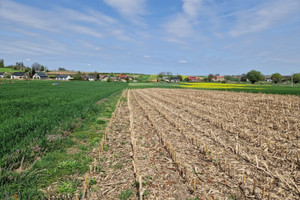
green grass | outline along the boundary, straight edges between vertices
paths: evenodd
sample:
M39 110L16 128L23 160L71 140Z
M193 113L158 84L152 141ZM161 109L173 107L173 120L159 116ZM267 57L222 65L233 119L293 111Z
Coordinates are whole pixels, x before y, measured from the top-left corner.
M148 77L148 81L156 80L157 79L157 75L151 75Z
M20 70L15 70L11 68L0 68L0 72L5 72L9 73L18 72L24 72Z
M57 86L53 86L51 81L33 81L29 83L22 81L17 81L12 84L4 84L0 85L0 90L4 92L0 94L0 141L1 147L0 152L1 160L0 183L0 199L4 198L6 193L10 195L17 194L22 199L40 199L41 192L38 190L66 176L77 174L82 174L88 170L88 166L92 159L87 155L95 145L99 144L108 121L98 123L98 118L110 118L122 90L128 86L123 83L79 82L62 82ZM16 173L15 169L18 168L23 157L24 161L23 169L28 169L20 173ZM95 103L104 98L108 99L99 105ZM74 152L66 152L70 148L74 149ZM32 162L38 160L33 164Z

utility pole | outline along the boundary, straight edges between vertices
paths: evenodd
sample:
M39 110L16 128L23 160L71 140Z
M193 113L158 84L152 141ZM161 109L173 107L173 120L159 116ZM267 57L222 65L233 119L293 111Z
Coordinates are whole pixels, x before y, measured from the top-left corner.
M293 87L293 78L294 72L292 72L291 81L291 87Z

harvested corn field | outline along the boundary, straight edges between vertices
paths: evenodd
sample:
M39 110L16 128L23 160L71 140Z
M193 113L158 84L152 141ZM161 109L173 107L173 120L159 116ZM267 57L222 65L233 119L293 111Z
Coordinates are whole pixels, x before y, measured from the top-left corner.
M296 96L288 96L210 91L165 89L142 89L140 90L130 90L123 95L127 102L122 101L112 124L116 123L122 130L114 128L108 133L106 142L113 152L101 151L100 158L107 157L118 151L125 152L122 158L123 168L117 169L107 166L112 169L98 180L100 190L88 195L92 198L109 199L121 198L120 189L131 192L128 199L267 199L299 199L300 189L300 98ZM121 188L111 192L102 186L106 180ZM108 162L112 166L119 161L115 158ZM118 144L123 141L127 142L123 146ZM113 178L119 179L112 182Z

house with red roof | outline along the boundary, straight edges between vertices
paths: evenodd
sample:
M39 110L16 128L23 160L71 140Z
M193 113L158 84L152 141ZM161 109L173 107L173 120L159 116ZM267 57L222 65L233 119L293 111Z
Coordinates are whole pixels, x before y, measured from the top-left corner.
M220 75L214 77L213 76L212 81L220 82L224 81L224 77Z
M197 82L197 77L195 76L190 76L187 78L189 82Z
M121 80L125 80L127 77L127 75L125 74L120 74L119 77Z

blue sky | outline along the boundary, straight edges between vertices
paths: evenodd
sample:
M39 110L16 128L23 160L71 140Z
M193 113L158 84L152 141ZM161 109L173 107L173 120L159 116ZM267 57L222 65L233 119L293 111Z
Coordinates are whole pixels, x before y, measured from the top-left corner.
M288 75L294 72L300 72L300 0L294 0L75 0L0 0L0 58L4 59L6 66L13 63L23 61L26 66L30 66L35 62L45 65L50 69L64 68L83 71L112 72L130 72L156 74L162 71L169 71L175 74L198 75L206 75L210 73L219 73L224 75L245 73L253 69L259 70L264 74L271 74L277 72Z

